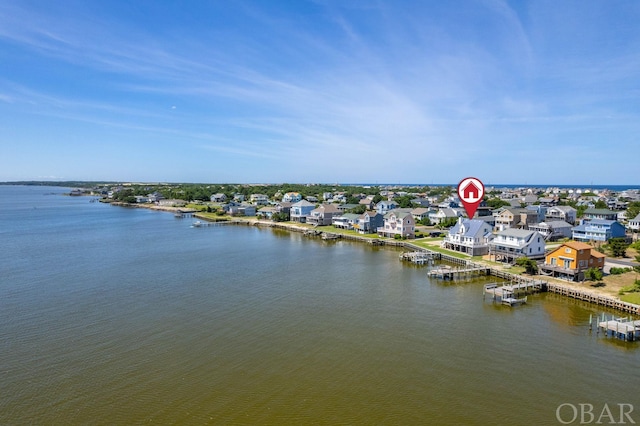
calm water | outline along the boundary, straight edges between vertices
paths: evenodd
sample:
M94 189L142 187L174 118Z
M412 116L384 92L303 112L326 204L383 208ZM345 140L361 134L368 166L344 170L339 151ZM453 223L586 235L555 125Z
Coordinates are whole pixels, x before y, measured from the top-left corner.
M603 312L597 308L552 295L531 296L529 305L513 309L482 302L482 281L452 284L428 281L425 268L402 265L396 251L343 242L326 242L288 233L250 227L189 228L191 221L176 219L170 214L90 203L88 198L61 196L64 188L0 187L0 424L441 424L446 425L557 424L556 409L562 403L592 403L598 413L604 404L632 403L634 420L640 423L640 347L588 333L588 315Z

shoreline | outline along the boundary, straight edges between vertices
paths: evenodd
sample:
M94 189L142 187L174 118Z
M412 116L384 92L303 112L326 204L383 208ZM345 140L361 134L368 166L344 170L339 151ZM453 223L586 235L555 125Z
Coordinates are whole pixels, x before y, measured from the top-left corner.
M544 283L545 291L561 295L578 300L636 315L640 315L640 305L623 301L619 298L598 290L597 288L585 289L578 284L549 278L535 278L541 276L526 276L509 272L483 261L473 261L471 257L463 258L432 250L413 243L408 240L398 240L386 238L377 238L347 234L340 232L329 232L315 229L311 227L287 222L275 222L253 218L243 218L237 217L229 219L214 220L210 217L203 214L194 209L165 206L133 204L118 202L112 202L108 204L121 207L144 208L152 210L174 213L185 212L192 214L194 218L212 223L223 222L235 225L254 226L279 229L291 232L307 233L319 236L326 233L331 235L331 239L340 239L374 245L399 247L415 251L422 251L436 253L446 261L464 265L472 264L480 265L490 271L489 275L516 281L540 281Z

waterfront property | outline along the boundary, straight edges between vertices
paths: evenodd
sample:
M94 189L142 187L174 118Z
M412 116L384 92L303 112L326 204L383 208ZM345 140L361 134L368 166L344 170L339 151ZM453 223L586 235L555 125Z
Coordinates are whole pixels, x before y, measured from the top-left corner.
M640 212L636 217L630 220L629 219L628 228L635 231L639 231L640 229Z
M353 227L358 233L363 234L367 234L376 233L378 228L384 226L384 216L376 211L372 209L371 211L367 211L361 215L359 217L357 221Z
M384 216L384 224L382 227L378 227L377 231L379 236L394 238L397 236L407 238L415 238L415 221L410 211L396 211L392 210Z
M290 219L295 222L300 222L305 224L307 217L315 207L316 205L306 200L302 200L291 205L290 210Z
M591 246L583 242L569 241L547 254L544 262L540 267L541 273L563 279L574 281L581 281L585 278L584 273L587 269L592 268L603 269L605 261L605 255L592 248Z
M474 256L486 255L489 251L489 243L493 238L492 229L490 225L483 220L471 219L464 219L460 218L456 224L449 231L442 243L442 247L452 250L465 253Z
M521 257L526 257L530 259L543 259L545 251L545 242L543 237L539 232L529 230L509 228L505 230L498 232L495 237L489 244L489 253L497 261L512 263Z
M306 218L306 222L312 225L317 226L329 225L332 224L333 216L334 218L342 214L335 204L322 204L317 208L312 210Z

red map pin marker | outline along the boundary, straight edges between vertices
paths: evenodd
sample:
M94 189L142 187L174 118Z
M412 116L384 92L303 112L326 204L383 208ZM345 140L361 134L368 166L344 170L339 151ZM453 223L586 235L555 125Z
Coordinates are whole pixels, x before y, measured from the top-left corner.
M459 182L458 188L458 195L466 211L468 218L472 219L475 214L478 207L484 196L484 185L479 179L472 177L468 177Z

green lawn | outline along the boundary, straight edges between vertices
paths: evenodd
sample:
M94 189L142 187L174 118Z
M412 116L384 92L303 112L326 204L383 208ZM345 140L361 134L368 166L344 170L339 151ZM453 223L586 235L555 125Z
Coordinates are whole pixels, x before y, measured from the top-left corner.
M628 293L620 296L620 300L627 302L636 304L640 305L640 293L636 292L632 293Z

